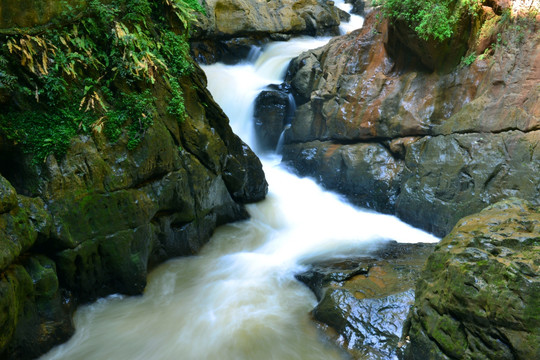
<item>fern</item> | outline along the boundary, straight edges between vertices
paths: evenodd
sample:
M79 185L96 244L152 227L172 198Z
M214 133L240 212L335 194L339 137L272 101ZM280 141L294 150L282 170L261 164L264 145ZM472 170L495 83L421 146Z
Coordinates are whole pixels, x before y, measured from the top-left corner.
M61 16L69 25L60 26L60 22L36 35L23 34L1 37L0 60L0 96L8 93L18 101L7 103L0 118L0 131L22 145L25 151L34 155L36 162L42 161L51 153L61 157L68 148L71 137L78 133L104 132L113 143L123 134L127 134L127 148L132 149L136 148L153 122L156 111L154 98L148 89L160 77L170 86L171 94L167 110L181 122L185 117L184 97L178 79L194 70L187 41L190 22L195 19L195 12L204 10L197 0L121 0L103 3L98 0L89 0L85 15L73 16L69 11ZM181 35L165 19L164 13L174 14L184 28Z

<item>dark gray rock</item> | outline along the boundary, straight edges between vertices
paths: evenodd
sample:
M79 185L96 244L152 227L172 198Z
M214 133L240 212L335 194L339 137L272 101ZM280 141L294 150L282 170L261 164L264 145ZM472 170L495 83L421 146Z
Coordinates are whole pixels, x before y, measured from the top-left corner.
M254 129L257 141L258 150L267 151L275 151L285 126L289 124L295 112L295 103L288 86L274 86L270 85L268 89L263 91L257 96L254 106Z
M361 143L349 145L342 145L315 141L298 144L287 145L283 146L283 162L294 167L299 175L315 177L318 181L324 184L326 188L345 194L350 201L358 205L367 207L381 212L390 213L394 212L399 193L399 188L403 171L403 162L395 159L389 150L380 144L372 143Z

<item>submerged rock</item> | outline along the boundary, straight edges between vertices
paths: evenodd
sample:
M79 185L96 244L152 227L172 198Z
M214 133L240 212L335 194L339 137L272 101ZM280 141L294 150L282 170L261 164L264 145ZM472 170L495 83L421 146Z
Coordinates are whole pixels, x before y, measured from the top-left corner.
M389 242L372 252L369 256L325 261L314 264L305 272L297 275L298 279L306 284L315 294L319 302L312 312L313 319L321 323L322 328L326 330L327 334L348 351L354 359L393 359L399 351L401 331L410 307L414 300L414 284L426 259L433 250L434 245L426 244L401 244Z
M478 213L462 219L447 237L443 239L429 258L417 284L415 304L409 315L408 324L403 334L406 344L405 359L453 359L476 358L501 359L537 359L540 355L540 210L526 201L511 199L491 206Z

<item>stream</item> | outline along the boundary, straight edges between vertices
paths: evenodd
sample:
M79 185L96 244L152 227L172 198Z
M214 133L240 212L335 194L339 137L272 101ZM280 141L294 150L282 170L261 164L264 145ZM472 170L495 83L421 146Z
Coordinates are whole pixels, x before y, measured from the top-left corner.
M74 318L76 333L68 342L53 349L41 359L113 359L117 360L152 359L231 359L344 359L346 355L324 337L310 318L309 312L317 304L314 294L293 277L313 261L335 257L366 254L376 248L381 241L391 239L400 242L437 242L437 238L403 223L394 217L356 208L346 203L338 195L325 191L310 179L297 177L280 166L280 156L273 154L261 156L269 187L267 200L247 206L251 219L219 227L198 256L174 259L163 264L150 273L144 295L136 297L113 295L78 309ZM273 43L255 51L250 59L236 65L217 64L203 67L208 77L210 91L229 117L233 130L256 151L252 123L253 103L260 90L269 84L281 84L289 61L303 51L323 45L329 38L298 38L290 41ZM336 5L345 6L342 1L336 1Z

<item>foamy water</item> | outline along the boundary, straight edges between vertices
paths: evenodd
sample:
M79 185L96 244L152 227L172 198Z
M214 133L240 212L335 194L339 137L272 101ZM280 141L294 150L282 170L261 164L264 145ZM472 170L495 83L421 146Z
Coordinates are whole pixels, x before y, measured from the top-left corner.
M249 359L341 359L343 352L324 339L310 319L308 313L317 304L314 295L293 277L311 261L345 255L365 254L377 247L384 239L402 242L436 242L437 238L403 223L394 217L366 211L350 206L337 195L325 191L310 179L299 178L283 169L277 156L269 156L262 159L269 186L267 200L247 206L251 219L220 227L198 256L172 260L155 269L150 275L144 294L138 297L113 296L80 308L75 315L76 334L69 342L52 350L42 359L130 359L183 359L187 360L214 359L226 360ZM212 94L230 118L232 128L249 144L255 148L252 126L253 101L261 89L269 83L280 83L290 59L306 49L323 45L328 39L304 39L268 45L257 60L233 66L218 64L204 67Z

